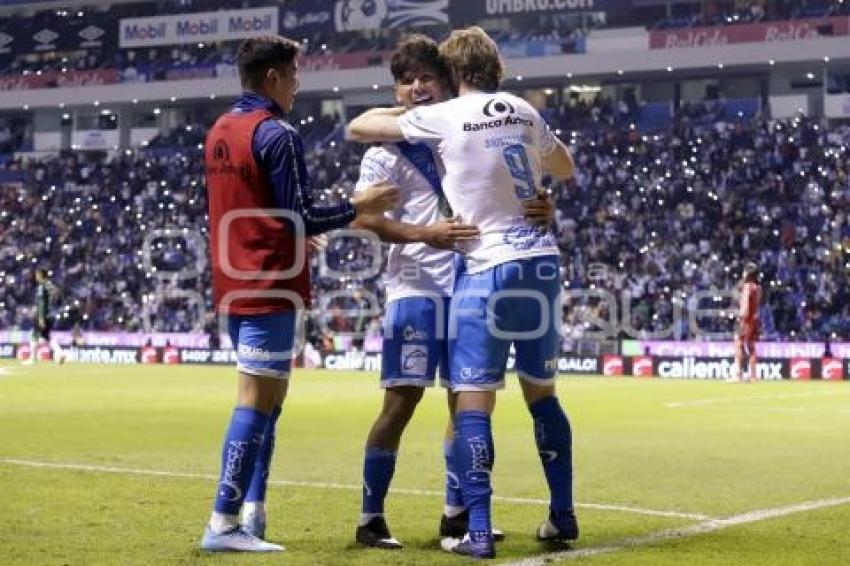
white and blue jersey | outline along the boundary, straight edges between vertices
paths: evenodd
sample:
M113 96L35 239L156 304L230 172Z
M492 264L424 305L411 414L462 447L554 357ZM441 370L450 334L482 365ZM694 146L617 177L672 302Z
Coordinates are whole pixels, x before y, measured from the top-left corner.
M454 282L453 252L435 249L423 243L394 244L390 244L384 276L387 298L384 328L381 387L434 385L437 367L441 367L441 375L447 384L448 375L446 366L448 305ZM387 217L407 224L430 225L446 218L444 202L441 198L440 171L431 151L426 145L401 143L374 147L367 151L361 163L360 175L355 191L361 191L379 182L388 181L401 190L400 203L395 210L386 213Z
M556 373L558 348L560 279L559 252L553 230L536 228L525 220L522 202L535 197L541 184L543 158L555 151L558 141L535 109L523 99L504 92L489 93L473 92L439 104L415 108L399 118L399 126L407 141L428 143L438 153L445 168L442 187L454 213L465 223L477 225L482 237L465 248L466 270L457 274L451 306L449 336L452 387L456 390L484 390L502 388L510 344L515 346L519 376L532 382L548 383Z
M405 113L398 121L401 130L408 142L425 142L437 152L445 169L442 179L442 188L453 211L464 223L478 226L482 236L465 248L465 257L468 273L476 273L503 262L532 257L560 254L553 231L538 229L524 218L523 201L537 196L537 189L542 186L542 157L551 154L556 148L556 138L535 109L523 99L505 92L489 93L474 92L439 104L418 107Z

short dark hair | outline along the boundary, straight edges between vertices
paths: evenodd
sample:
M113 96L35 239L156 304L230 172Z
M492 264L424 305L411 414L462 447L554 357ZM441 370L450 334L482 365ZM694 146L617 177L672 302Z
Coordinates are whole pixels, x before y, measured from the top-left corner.
M397 82L403 79L406 74L425 69L435 72L440 80L448 84L450 79L447 67L444 60L440 54L438 45L433 39L421 34L413 34L408 36L399 43L391 58L390 69L393 79Z
M261 86L268 69L272 68L281 70L291 64L295 59L299 49L299 43L282 36L264 36L245 40L240 44L237 54L237 65L241 84L243 88L255 89Z

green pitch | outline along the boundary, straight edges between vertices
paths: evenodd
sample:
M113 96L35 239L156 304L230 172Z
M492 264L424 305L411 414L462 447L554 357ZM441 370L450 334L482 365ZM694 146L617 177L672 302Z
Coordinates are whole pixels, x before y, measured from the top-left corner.
M362 445L381 400L374 374L297 370L280 425L269 497L269 539L286 544L286 554L270 556L203 555L196 548L212 502L221 440L236 392L233 368L18 365L0 365L0 561L4 564L457 564L465 560L438 551L436 532L442 505L442 433L445 425L444 394L436 390L428 392L404 439L388 508L388 519L394 535L408 545L399 553L360 549L351 543L358 511ZM573 422L578 512L582 530L577 556L554 556L594 564L850 564L850 383L791 382L747 384L619 378L562 378L559 391ZM552 552L533 541L532 532L546 514L545 489L527 412L513 378L500 396L496 413L495 523L509 536L498 548L498 562L511 562ZM546 556L527 563L545 564Z

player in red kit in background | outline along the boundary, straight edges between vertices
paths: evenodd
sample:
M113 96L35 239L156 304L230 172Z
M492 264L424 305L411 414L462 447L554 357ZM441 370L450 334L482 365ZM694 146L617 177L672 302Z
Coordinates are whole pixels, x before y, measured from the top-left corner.
M759 314L762 292L759 283L758 266L751 262L746 264L743 270L740 297L739 324L735 342L735 364L733 371L732 379L736 381L741 380L757 380L756 363L756 353L755 346L760 334L761 326ZM748 370L747 374L742 374L743 366L743 360L745 353L748 358Z
M307 259L309 237L346 226L358 215L380 214L395 207L399 191L386 185L372 187L339 206L314 207L300 136L282 117L291 110L298 87L297 60L298 44L280 36L269 36L243 41L237 53L239 77L244 91L230 111L222 115L210 130L205 145L205 169L209 206L211 263L216 311L227 316L230 338L237 353L238 401L223 443L221 471L212 515L200 546L205 551L273 552L283 550L283 546L265 542L265 495L276 424L287 391L297 316L310 302L309 263Z

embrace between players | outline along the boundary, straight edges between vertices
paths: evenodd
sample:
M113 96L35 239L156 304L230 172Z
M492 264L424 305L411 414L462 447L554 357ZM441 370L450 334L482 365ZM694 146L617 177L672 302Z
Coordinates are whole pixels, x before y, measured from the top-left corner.
M232 342L238 354L239 398L225 437L214 509L200 546L205 550L278 551L283 547L266 541L265 491L277 422L286 393L298 311L309 305L308 237L345 226L370 230L390 245L385 279L387 292L381 382L385 401L366 442L363 478L363 506L355 537L363 545L391 549L403 548L391 535L384 516L384 501L392 478L401 437L426 387L435 384L437 368L446 390L450 417L445 435L446 501L439 529L444 550L480 558L493 558L499 533L491 525L490 506L494 447L490 422L497 390L503 388L509 350L513 345L521 387L533 421L528 433L534 435L551 498L549 514L536 533L540 540L572 541L579 535L572 498L571 426L555 393L561 289L559 253L552 228L553 206L540 190L543 171L563 180L573 175L573 159L533 107L519 97L498 90L504 69L495 43L478 27L455 31L440 47L422 35L402 41L391 62L399 108L376 108L351 121L347 137L358 142L384 142L365 153L354 198L336 207L317 207L312 201L300 137L281 117L291 110L297 87L297 44L277 36L244 41L237 56L244 94L212 127L205 144L214 290L217 311L227 315Z

